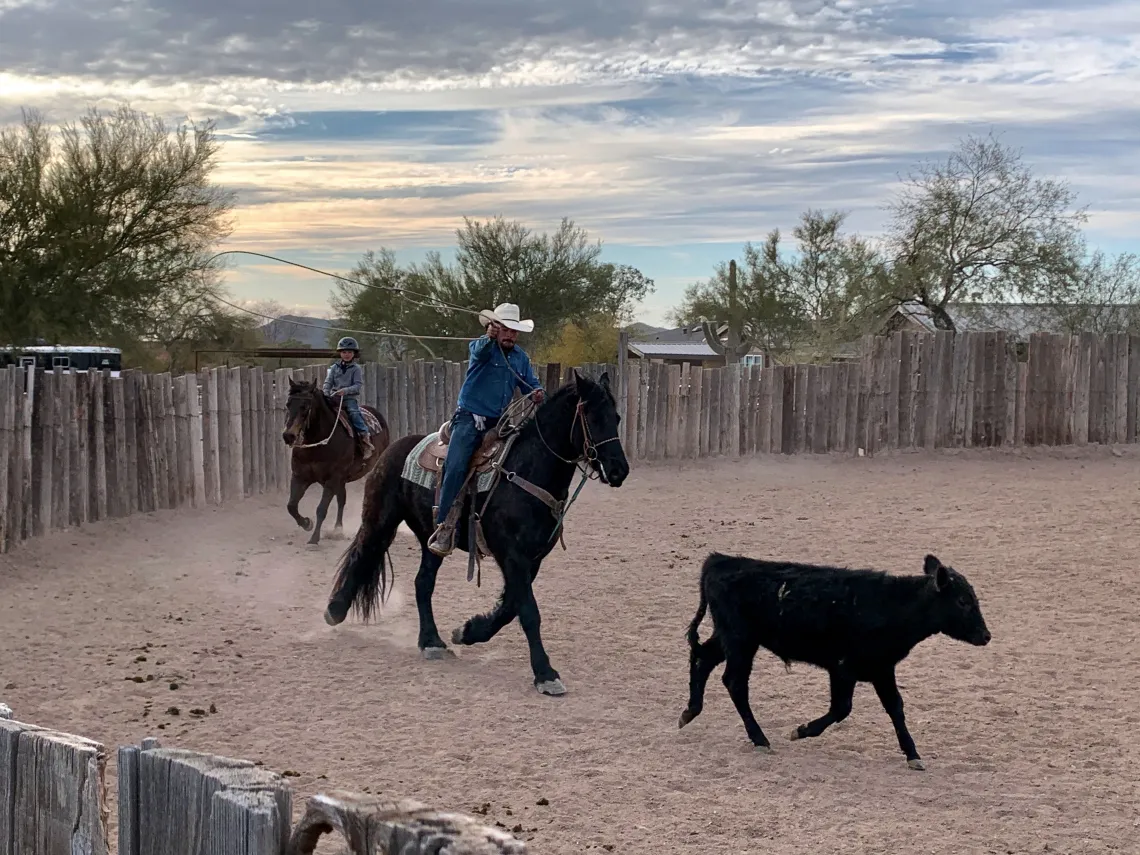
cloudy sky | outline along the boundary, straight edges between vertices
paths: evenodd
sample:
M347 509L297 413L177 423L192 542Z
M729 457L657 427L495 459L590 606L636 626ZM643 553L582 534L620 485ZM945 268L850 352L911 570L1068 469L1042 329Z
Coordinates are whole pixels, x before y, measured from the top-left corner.
M0 0L0 123L19 121L20 107L37 107L55 122L73 118L92 102L107 107L121 101L175 118L215 118L226 141L219 179L239 192L238 226L228 247L258 250L345 272L366 250L389 246L407 261L450 246L463 217L506 216L545 230L567 215L603 241L605 259L636 265L659 284L640 316L659 322L685 286L777 225L787 232L805 207L848 210L852 229L875 234L898 176L922 159L941 157L965 134L999 130L1039 172L1068 178L1091 209L1091 241L1113 251L1140 248L1140 2L1061 0L706 0L414 0ZM275 299L289 308L326 312L330 281L294 269L236 258L228 283L238 299Z

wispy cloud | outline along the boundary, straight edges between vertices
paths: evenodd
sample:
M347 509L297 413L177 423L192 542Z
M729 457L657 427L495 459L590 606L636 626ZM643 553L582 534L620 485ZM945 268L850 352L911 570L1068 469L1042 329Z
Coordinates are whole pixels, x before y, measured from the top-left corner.
M786 231L806 206L847 209L852 227L874 234L893 184L920 159L942 156L963 133L1000 129L1040 171L1069 178L1092 209L1091 236L1118 247L1134 239L1140 224L1140 182L1135 169L1140 126L1140 3L1012 0L786 0L774 1L592 0L578 5L548 0L421 0L417 3L283 0L270 9L256 0L0 0L0 123L18 120L20 106L38 106L54 119L72 118L88 104L128 103L173 117L215 118L227 144L218 178L239 192L238 228L231 244L274 252L307 250L341 271L380 243L412 252L449 245L464 216L506 215L544 228L569 215L604 239L610 258L634 257L663 286L649 309L654 318L677 296L689 269L674 256L680 244L695 265L778 226ZM271 296L284 277L244 267L230 282L251 298ZM293 302L312 301L312 286Z

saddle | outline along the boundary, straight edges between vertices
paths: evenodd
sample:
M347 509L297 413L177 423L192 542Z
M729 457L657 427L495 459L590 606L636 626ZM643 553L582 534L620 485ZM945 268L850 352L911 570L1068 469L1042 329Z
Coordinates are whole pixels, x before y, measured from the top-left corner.
M359 408L362 416L369 431L369 435L374 437L381 432L381 426L379 420L368 410L362 406ZM346 431L350 437L356 437L356 432L347 409L341 408L339 413L338 422Z
M503 448L504 441L500 436L497 428L491 428L483 437L480 445L472 455L468 467L468 474L478 475L489 471ZM450 420L441 426L435 440L427 445L419 457L418 463L423 469L437 474L441 473L447 456L450 438Z

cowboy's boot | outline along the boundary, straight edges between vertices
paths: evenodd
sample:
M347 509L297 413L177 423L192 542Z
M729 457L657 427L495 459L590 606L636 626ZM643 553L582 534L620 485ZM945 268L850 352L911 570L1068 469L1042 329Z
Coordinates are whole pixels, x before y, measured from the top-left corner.
M429 551L438 556L445 557L455 550L455 531L458 520L460 502L458 498L443 522L439 524L429 540L427 546Z

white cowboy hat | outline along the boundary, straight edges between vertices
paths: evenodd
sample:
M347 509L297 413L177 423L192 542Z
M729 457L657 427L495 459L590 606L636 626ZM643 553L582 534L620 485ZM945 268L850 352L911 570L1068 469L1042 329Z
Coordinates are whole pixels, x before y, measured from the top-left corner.
M482 310L479 314L479 318L482 324L486 325L492 322L496 322L507 328L522 332L532 332L534 328L534 323L532 319L520 320L520 310L518 305L511 303L502 303L493 310Z

